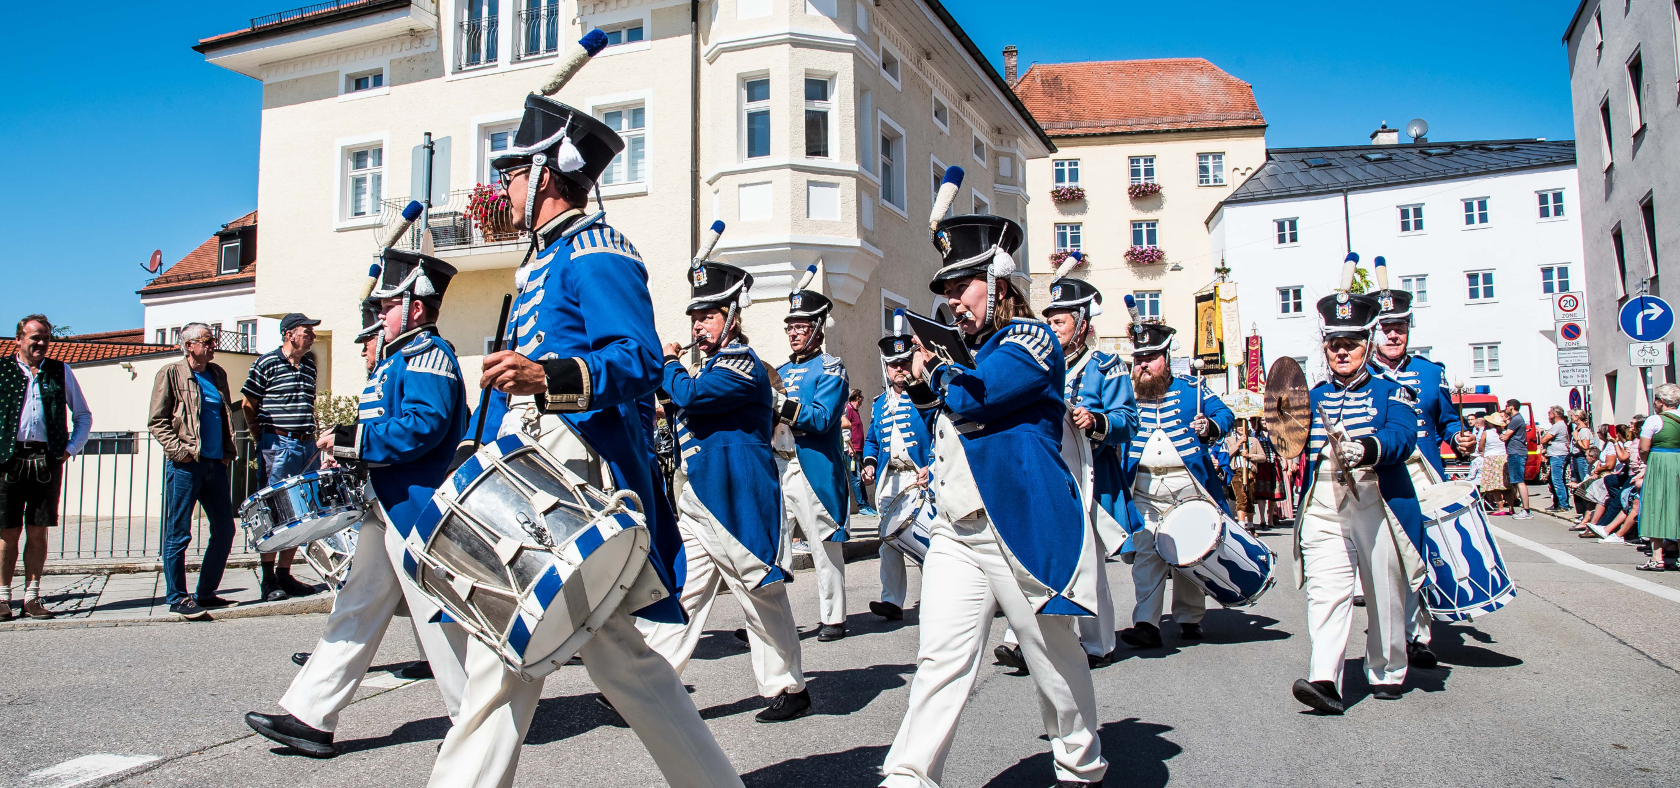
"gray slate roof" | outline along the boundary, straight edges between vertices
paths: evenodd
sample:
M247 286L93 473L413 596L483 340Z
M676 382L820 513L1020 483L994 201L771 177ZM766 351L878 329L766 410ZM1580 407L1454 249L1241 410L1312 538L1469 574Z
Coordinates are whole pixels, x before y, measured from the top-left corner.
M1277 149L1267 150L1267 163L1233 192L1221 205L1246 203L1387 187L1432 181L1476 177L1494 173L1574 165L1576 157L1574 141L1517 140L1507 140Z

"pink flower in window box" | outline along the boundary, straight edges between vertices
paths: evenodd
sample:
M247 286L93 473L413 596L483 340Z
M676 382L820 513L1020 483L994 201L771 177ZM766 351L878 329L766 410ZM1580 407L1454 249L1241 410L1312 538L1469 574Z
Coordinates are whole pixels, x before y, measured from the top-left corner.
M1157 247L1151 246L1133 246L1128 248L1124 255L1127 262L1138 265L1155 264L1163 261L1165 257L1164 251Z

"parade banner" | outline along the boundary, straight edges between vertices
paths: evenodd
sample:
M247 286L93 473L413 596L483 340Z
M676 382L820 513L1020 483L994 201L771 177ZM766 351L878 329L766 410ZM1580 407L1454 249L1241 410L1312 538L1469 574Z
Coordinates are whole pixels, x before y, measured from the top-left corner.
M1246 340L1244 388L1250 391L1262 391L1265 384L1263 377L1264 364L1262 348L1262 338L1257 334L1247 336Z
M1220 374L1224 372L1223 341L1223 322L1220 315L1218 298L1216 292L1209 292L1195 296L1195 334L1193 354L1204 362L1203 374Z

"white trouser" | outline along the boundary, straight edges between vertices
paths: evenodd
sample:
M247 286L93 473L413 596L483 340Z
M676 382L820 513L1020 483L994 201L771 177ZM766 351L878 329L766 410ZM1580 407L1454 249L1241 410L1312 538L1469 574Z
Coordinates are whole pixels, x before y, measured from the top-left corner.
M649 647L623 608L611 614L579 653L592 680L641 739L669 785L675 788L711 788L743 784L703 721L670 662ZM468 647L466 665L468 681L461 714L440 748L429 783L434 788L507 788L513 785L519 754L546 681L541 679L526 681L507 669L494 651L473 638ZM571 775L570 783L589 784L587 776Z
M822 541L837 528L837 523L829 514L804 473L796 455L791 458L777 457L782 470L781 478L785 513L788 523L797 529L811 549L818 591L820 624L843 625L846 620L846 609L843 543Z
M1365 598L1367 622L1365 668L1370 685L1401 684L1406 676L1405 603L1408 587L1392 537L1386 525L1383 501L1377 482L1371 476L1357 483L1360 497L1357 501L1324 469L1314 482L1312 497L1302 517L1300 535L1308 614L1308 625L1312 648L1308 679L1334 681L1339 691L1352 618L1351 598L1356 592L1356 575Z
M1427 647L1432 638L1432 618L1422 599L1422 589L1408 592L1405 599L1405 615L1407 640ZM1414 485L1414 489L1419 493L1441 482L1434 473L1433 467L1428 465L1421 454L1414 454L1407 462L1407 469Z
M350 572L338 594L321 639L279 703L284 710L308 726L331 733L336 729L340 712L351 703L400 602L406 601L420 650L432 666L434 677L452 722L458 718L467 677L463 666L469 635L457 624L431 623L439 608L418 591L410 579L395 569L403 557L403 541L394 529L387 527L381 513L373 509L360 526Z
M907 597L906 557L900 551L888 545L886 536L906 524L914 515L923 491L914 486L917 474L914 469L895 470L890 467L879 471L876 483L876 509L880 517L880 535L883 541L878 550L880 578L882 587L881 600L903 608Z
M1098 566L1096 585L1098 600L1097 617L1077 617L1077 628L1081 646L1088 655L1102 657L1114 651L1116 647L1115 608L1106 568L1106 557Z
M688 488L680 495L678 527L683 539L686 558L686 577L679 601L690 620L687 625L636 620L636 624L650 648L668 660L680 677L700 639L720 585L727 584L744 611L753 667L761 696L770 698L784 691L799 692L804 690L799 637L785 583L778 582L750 589L733 567L720 541L729 538L723 527Z
M1097 734L1096 700L1090 671L1068 617L1035 615L1008 562L997 535L984 512L934 533L923 569L919 651L906 714L884 762L882 787L898 788L938 786L957 726L973 685L994 615L1000 608L1020 640L1020 647L1038 691L1041 716L1050 741L1057 780L1101 782L1107 769Z
M1176 468L1164 473L1153 473L1140 465L1134 482L1133 495L1135 504L1144 521L1144 528L1132 537L1136 548L1132 565L1136 602L1132 615L1132 622L1159 626L1164 604L1165 584L1169 576L1173 578L1173 615L1179 624L1199 623L1207 611L1205 596L1200 588L1161 559L1155 548L1155 533L1165 512L1177 501L1179 495L1190 496L1195 481L1186 468Z

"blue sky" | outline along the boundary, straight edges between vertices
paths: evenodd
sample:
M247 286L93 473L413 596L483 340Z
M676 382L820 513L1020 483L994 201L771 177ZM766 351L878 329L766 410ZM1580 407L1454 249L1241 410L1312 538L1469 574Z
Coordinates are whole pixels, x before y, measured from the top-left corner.
M2 55L7 79L0 82L0 211L8 226L0 264L9 276L0 293L0 326L40 310L81 333L140 326L137 290L150 276L140 268L155 248L172 264L229 220L255 208L260 89L255 81L206 64L190 47L198 38L243 27L251 17L305 4L300 0L177 0L169 3L98 2L66 9L53 4L21 3L11 11L15 30L57 32L14 36ZM1428 119L1434 140L1534 137L1572 139L1566 54L1559 41L1577 0L1385 3L1371 6L1336 2L1253 3L1216 0L1143 6L1105 0L1074 0L1026 5L1002 0L945 0L947 6L1001 71L1001 48L1012 43L1021 50L1022 71L1031 62L1202 56L1254 86L1273 147L1362 143L1381 120L1398 127L1414 116ZM1052 9L1037 19L1022 15L1023 7Z

